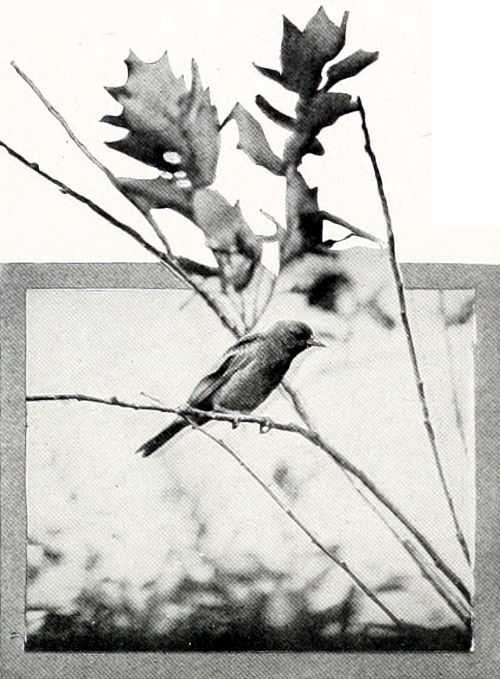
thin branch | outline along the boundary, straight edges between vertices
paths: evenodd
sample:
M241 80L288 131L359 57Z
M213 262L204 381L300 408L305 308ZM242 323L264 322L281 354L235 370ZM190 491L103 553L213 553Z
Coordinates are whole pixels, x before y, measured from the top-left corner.
M79 201L117 228L131 237L151 254L158 258L162 264L173 270L178 276L192 287L205 301L210 308L214 311L225 327L238 337L242 334L240 330L225 313L215 299L189 275L184 272L182 268L173 257L159 250L146 240L133 228L117 219L84 195L72 189L67 185L41 169L37 163L31 162L0 139L0 147L4 147L10 155L27 167L56 186L64 193Z
M412 542L404 539L403 544L406 550L418 565L424 578L432 584L436 590L446 602L450 608L459 618L463 622L465 626L469 626L471 622L471 611L464 606L461 600L453 596L448 587L433 571L432 565L424 560L415 547Z
M362 489L358 487L353 477L343 470L344 475L355 491L377 516L397 541L405 550L413 561L417 564L423 577L430 583L449 607L465 625L470 624L471 613L465 604L453 593L445 582L435 573L431 564L426 563L414 544L409 539L403 539L383 514L379 507L366 496Z
M380 600L374 592L356 576L346 563L338 558L335 552L328 550L321 542L294 513L292 509L284 504L268 485L264 483L261 479L227 443L210 433L192 421L192 419L185 416L185 418L192 427L213 441L232 456L238 463L263 489L273 500L310 539L315 546L316 546L332 560L337 565L348 574L351 578L369 598L387 614L389 618L399 626L403 625ZM158 399L141 391L142 395L152 400L156 403L161 404Z
M28 85L39 98L50 113L62 126L70 138L88 159L102 171L113 184L115 183L115 175L99 161L91 152L74 134L68 124L63 117L52 105L45 97L35 84L14 61L11 61L11 65L17 73Z
M139 410L150 410L175 414L185 417L201 416L206 419L229 422L235 427L242 423L258 424L262 433L274 429L278 431L285 431L298 434L320 448L342 468L360 480L363 485L398 519L420 544L432 559L436 567L443 572L461 593L469 604L471 600L470 594L461 579L446 565L426 538L399 509L371 480L364 472L359 469L326 441L318 432L311 428L305 428L293 423L280 423L263 416L245 415L238 413L227 413L201 410L187 406L174 408L158 405L143 405L126 402L115 397L107 399L79 394L57 394L53 395L39 395L27 396L26 400L30 402L41 401L84 401ZM297 400L297 407L303 409L302 404Z
M70 196L85 205L101 217L117 228L131 237L151 254L160 259L164 259L164 253L159 250L145 239L132 227L124 223L117 219L90 199L69 187L69 186L41 169L38 163L29 161L5 142L0 139L0 147L3 147L10 155L28 168L36 173L60 189L61 192Z
M468 564L471 564L469 550L464 535L460 526L452 497L448 487L439 452L434 428L432 423L423 381L420 369L415 345L407 313L407 306L402 275L399 266L396 254L395 239L389 208L377 159L373 150L366 119L366 114L361 99L358 98L358 110L360 114L363 133L365 140L365 150L370 159L372 166L386 223L388 244L391 267L396 283L401 319L408 346L424 422L439 477L454 524L457 539Z
M108 179L119 192L129 200L126 195L122 192L115 176L88 148L75 134L63 116L48 100L37 86L21 68L13 61L10 63L17 73L28 85L38 97L50 113L60 124L73 142L79 149L99 170L103 172ZM168 255L172 255L171 249L167 239L159 226L150 212L145 213L137 207L133 201L129 201L134 205L150 224L159 239L162 243Z
M466 623L470 618L470 613L462 603L450 592L445 583L440 582L435 573L431 573L430 565L424 568L422 564L422 559L415 548L410 541L402 539L395 529L389 523L380 510L367 496L363 489L359 488L355 482L354 477L344 468L340 466L341 471L357 493L378 517L421 569L422 574L428 579L450 608L455 612L462 622ZM288 382L283 381L281 386L285 394L290 398L295 409L307 426L310 431L313 431L313 427L312 422L299 395Z
M308 537L312 543L340 568L346 573L365 594L372 601L386 614L397 627L405 628L405 623L396 616L364 582L352 570L345 561L341 559L331 550L324 546L320 540L285 503L282 502L278 496L244 461L236 452L223 441L195 424L195 428L230 454L237 462L287 515Z
M342 218L325 211L321 210L318 214L322 219L341 226L350 231L353 236L355 236L366 239L379 245L380 246L385 246L385 243L377 237L370 233L362 229L351 224Z
M140 211L144 216L148 222L152 227L156 235L164 246L165 251L168 255L172 256L172 251L169 243L167 239L162 230L154 218L150 211L144 212Z

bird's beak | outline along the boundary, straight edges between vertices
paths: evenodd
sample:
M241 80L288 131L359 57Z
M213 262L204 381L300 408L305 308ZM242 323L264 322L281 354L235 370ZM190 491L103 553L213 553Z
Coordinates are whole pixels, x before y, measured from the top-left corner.
M317 347L321 347L326 348L326 345L315 338L313 337L312 337L308 340L307 341L307 346L310 347L314 346Z

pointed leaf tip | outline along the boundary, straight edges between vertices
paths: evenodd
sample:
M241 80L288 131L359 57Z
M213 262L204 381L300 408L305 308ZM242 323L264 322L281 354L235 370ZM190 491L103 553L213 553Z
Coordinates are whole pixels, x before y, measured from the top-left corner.
M239 137L237 148L245 152L256 164L261 166L278 175L282 173L282 162L278 156L273 152L266 138L262 127L256 119L238 102L233 109L230 117L235 120L238 127Z
M285 86L288 86L283 81L283 76L279 71L258 65L253 62L253 66L263 75Z
M324 89L327 90L342 80L352 77L358 74L368 66L379 58L379 52L367 52L363 50L359 50L338 62L333 64L327 71L327 80Z
M270 104L263 96L259 94L255 97L255 102L262 112L272 120L286 129L294 129L296 125L295 119L283 113Z
M195 222L204 233L207 245L213 252L218 263L223 290L229 284L237 291L244 289L251 280L254 270L260 260L262 247L256 236L246 222L242 214L239 202L233 206L217 191L209 189L202 189L195 192L193 199L194 216Z
M118 100L127 93L127 89L126 86L105 86L104 89L114 98Z
M106 123L118 127L127 128L127 124L123 115L122 114L116 115L108 115L101 116L100 122Z
M200 71L197 63L194 57L191 62L191 72L192 76L191 89L194 93L196 91L198 92L202 92L203 88ZM207 90L208 92L208 87Z
M139 65L142 63L139 57L130 49L128 54L124 61L124 62L130 70Z

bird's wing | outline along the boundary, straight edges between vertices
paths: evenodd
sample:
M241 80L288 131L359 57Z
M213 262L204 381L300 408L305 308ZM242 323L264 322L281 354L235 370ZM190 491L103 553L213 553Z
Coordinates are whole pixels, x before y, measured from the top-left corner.
M189 399L189 404L194 407L203 407L204 402L211 398L219 388L223 385L238 371L250 363L254 359L255 354L252 348L258 344L262 338L262 335L255 334L243 338L225 352L212 372L203 378L194 389Z

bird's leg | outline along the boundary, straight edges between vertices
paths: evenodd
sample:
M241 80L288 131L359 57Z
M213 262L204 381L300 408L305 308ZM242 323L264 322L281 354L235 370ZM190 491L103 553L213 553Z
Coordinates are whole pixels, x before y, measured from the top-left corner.
M241 418L242 416L240 412L219 407L216 409L214 409L214 412L220 413L231 417L232 428L235 429L241 424Z

